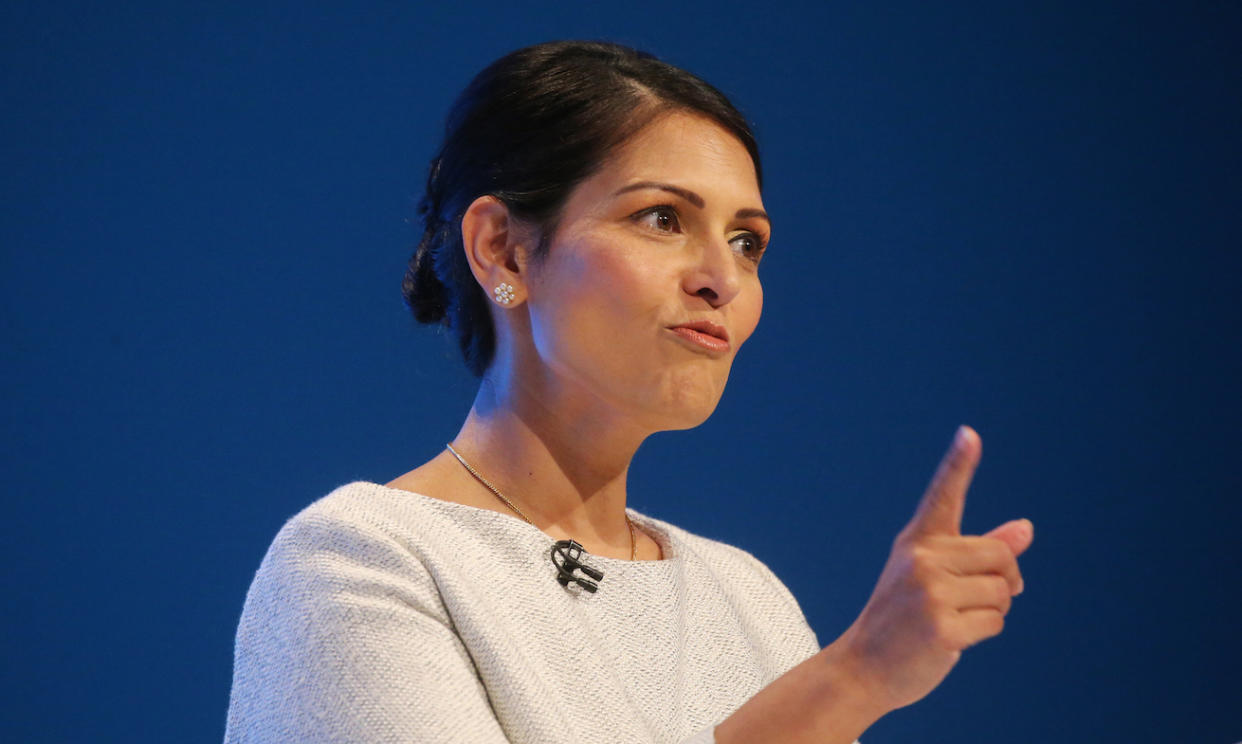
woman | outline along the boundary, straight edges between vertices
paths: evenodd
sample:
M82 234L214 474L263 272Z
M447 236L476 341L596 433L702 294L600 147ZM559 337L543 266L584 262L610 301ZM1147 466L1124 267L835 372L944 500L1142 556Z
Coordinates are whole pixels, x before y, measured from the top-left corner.
M910 525L901 534L870 602L842 638L822 649L791 595L764 565L748 554L626 508L626 473L638 445L653 432L693 427L708 418L721 396L733 357L755 328L763 305L757 269L770 237L755 141L743 118L718 91L688 73L618 45L566 42L525 48L496 61L472 82L449 115L445 143L431 165L422 211L426 228L403 287L418 320L445 323L456 333L468 365L482 383L461 431L437 457L384 485L360 481L343 486L290 519L274 541L251 587L238 632L227 741L584 742L850 742L885 712L920 699L946 675L963 648L997 633L1021 582L1015 558L1031 541L1030 523L1010 522L984 538L958 535L963 498L981 446L975 433L963 427Z

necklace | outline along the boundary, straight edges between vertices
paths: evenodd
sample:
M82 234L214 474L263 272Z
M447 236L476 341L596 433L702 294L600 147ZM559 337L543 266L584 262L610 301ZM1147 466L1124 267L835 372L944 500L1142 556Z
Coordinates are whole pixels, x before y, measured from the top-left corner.
M484 486L514 511L525 521L533 526L536 526L532 520L525 515L522 511L500 492L500 490L486 479L459 454L451 445L446 443L446 447L469 473ZM631 540L631 561L636 560L636 540L634 526L626 512L625 517Z

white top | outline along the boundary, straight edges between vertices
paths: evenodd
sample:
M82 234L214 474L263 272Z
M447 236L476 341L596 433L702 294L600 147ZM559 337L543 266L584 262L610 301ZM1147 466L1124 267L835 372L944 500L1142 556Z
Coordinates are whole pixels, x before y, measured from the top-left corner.
M714 744L713 727L770 682L821 648L794 598L768 568L748 553L628 509L630 518L662 546L663 561L631 561L584 554L583 562L605 573L596 593L559 585L551 555L554 539L517 517L362 481L343 485L290 519L273 541L248 592L237 633L226 742L395 742L429 744L563 744L648 743Z

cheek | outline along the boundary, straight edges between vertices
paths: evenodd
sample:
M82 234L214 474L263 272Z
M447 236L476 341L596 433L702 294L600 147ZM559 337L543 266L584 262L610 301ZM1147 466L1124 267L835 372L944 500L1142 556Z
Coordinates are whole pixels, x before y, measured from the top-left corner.
M657 302L661 284L657 268L651 260L645 260L641 251L618 246L613 249L592 252L579 258L579 270L572 279L580 286L590 288L591 297L582 299L597 307L606 314L615 313L629 315L634 311Z
M535 345L548 361L559 359L579 367L584 363L590 366L633 356L642 344L649 344L659 325L664 299L659 289L663 284L656 267L622 245L599 247L565 245L554 247L563 253L540 279L539 293L531 309Z

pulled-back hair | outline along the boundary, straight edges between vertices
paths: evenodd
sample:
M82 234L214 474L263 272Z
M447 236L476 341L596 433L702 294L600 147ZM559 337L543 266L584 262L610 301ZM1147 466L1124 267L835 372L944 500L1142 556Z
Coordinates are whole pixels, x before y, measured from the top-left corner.
M479 196L490 195L501 201L514 217L536 226L541 237L530 258L538 262L547 252L560 212L574 187L595 173L612 151L661 114L675 110L691 111L710 119L737 137L751 155L758 181L762 183L757 143L744 117L720 91L694 75L643 52L612 43L569 41L545 43L521 49L498 59L477 75L457 99L447 116L444 142L430 164L425 193L417 208L425 229L401 283L406 302L419 323L442 323L454 331L468 368L478 377L486 371L494 356L495 334L485 294L474 279L463 249L460 227L465 210Z

